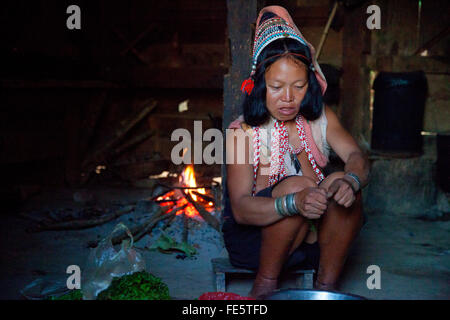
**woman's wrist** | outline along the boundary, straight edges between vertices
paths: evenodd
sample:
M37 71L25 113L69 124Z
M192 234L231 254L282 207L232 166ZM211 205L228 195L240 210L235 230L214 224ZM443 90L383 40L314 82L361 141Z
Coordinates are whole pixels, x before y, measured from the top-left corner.
M287 217L295 215L300 214L295 201L295 193L290 194L286 195L276 198L275 199L274 206L276 211L279 215L283 217Z
M361 189L361 183L359 177L355 174L351 172L346 172L343 178L344 179L348 182L349 182L355 194L356 193Z

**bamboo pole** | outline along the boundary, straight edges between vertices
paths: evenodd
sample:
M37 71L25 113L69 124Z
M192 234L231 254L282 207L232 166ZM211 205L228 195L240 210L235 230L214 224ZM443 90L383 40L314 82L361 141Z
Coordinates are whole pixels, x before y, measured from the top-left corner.
M338 1L335 1L333 8L326 25L319 44L316 54L316 60L318 61L325 41L328 34L329 29L332 22L336 13L338 5Z

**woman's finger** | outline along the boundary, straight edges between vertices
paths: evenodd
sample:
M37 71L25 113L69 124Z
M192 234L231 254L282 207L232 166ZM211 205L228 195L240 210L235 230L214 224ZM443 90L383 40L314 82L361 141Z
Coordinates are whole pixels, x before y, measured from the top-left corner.
M333 197L338 190L339 189L339 185L336 180L335 180L328 189L327 198L329 198Z
M345 189L344 191L342 187L341 187L335 195L333 199L338 203L342 200L345 195Z
M318 219L322 216L321 215L315 214L314 214L307 213L303 214L303 216L309 219Z
M305 208L304 212L310 214L310 213L314 214L318 214L321 215L323 213L324 209L323 210L315 207L316 206L314 206L310 204L306 204L305 207Z
M327 198L326 193L324 189L315 189L309 194L308 194L305 200L309 203L315 202L319 202L326 205L327 203Z
M342 204L342 201L348 194L353 193L348 184L341 184L340 188L339 189L334 198L335 201L341 204Z
M356 198L355 196L352 196L350 200L345 203L344 206L347 208L351 206L354 202Z
M309 204L313 207L322 211L326 210L327 209L327 205L319 202L312 202L314 203Z
M353 196L353 191L348 191L348 192L344 194L344 196L340 199L341 200L337 203L343 206L348 202L350 201Z

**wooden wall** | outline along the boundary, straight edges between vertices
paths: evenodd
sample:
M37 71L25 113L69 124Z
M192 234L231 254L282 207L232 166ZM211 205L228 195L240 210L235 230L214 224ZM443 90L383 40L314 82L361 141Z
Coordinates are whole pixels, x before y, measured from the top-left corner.
M424 131L438 133L450 130L450 112L448 106L450 95L450 63L449 59L450 53L450 35L448 22L450 18L449 1L437 0L438 1L425 0L419 1L403 0L389 1L379 0L372 2L380 6L382 15L382 23L381 30L371 31L371 51L367 58L367 68L374 71L404 72L421 70L425 72L428 83L428 97L425 108L424 121ZM417 50L434 39L425 56L417 55ZM421 6L419 15L419 2ZM440 33L442 37L436 38Z
M125 136L118 146L145 132L152 131L153 136L108 161L108 166L122 176L138 179L170 168L170 152L173 145L170 141L171 132L178 128L192 129L194 120L202 120L204 129L220 126L223 109L223 78L228 66L226 27L226 1L183 0L161 1L78 1L82 15L82 29L70 31L66 28L66 8L73 2L64 0L32 1L6 1L0 17L1 24L0 33L3 39L0 84L5 89L0 93L1 105L1 164L10 184L34 181L39 184L60 184L79 185L83 171L82 161L106 145L124 125L124 120L143 108L143 102L151 98L157 100L157 107ZM178 104L189 99L189 110L178 113ZM44 163L51 163L50 169L44 169Z
M0 50L1 120L0 164L11 179L25 180L40 173L39 181L64 181L77 185L83 159L105 145L123 125L123 120L141 108L143 101L153 97L159 104L146 119L128 133L124 140L129 140L147 130L155 130L155 135L114 159L118 164L154 158L169 160L171 145L167 140L175 128L192 128L194 119L204 119L204 128L219 126L222 119L224 128L240 113L240 83L248 76L253 32L252 26L261 7L276 3L286 7L306 38L317 48L333 2L328 0L247 1L221 0L125 1L115 2L103 0L95 1L80 0L78 4L82 10L82 30L70 31L65 27L66 9L71 2L63 0L35 1L17 0L4 2L0 15L2 46ZM429 50L427 57L413 55L417 47L430 41L445 28L448 18L447 1L422 0L420 24L418 19L417 0L376 1L346 1L360 3L355 8L341 8L330 30L319 62L330 64L343 71L341 82L341 102L336 108L344 124L360 142L370 141L370 71L405 71L423 69L426 73L430 89L425 112L424 130L436 132L450 131L448 101L450 96L448 59L449 53L449 36L444 34ZM366 9L369 4L377 4L381 7L382 29L370 31L365 27ZM189 99L189 111L178 113L178 103ZM163 169L160 162L149 171Z

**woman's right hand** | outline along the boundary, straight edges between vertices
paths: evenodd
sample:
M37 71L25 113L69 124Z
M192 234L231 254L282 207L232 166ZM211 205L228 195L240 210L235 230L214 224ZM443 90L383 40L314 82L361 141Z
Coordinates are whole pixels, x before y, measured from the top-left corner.
M325 190L320 188L309 187L295 194L295 199L297 207L301 215L309 219L319 219L326 210L328 205L327 194Z

